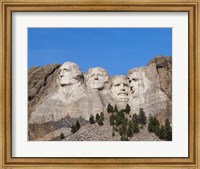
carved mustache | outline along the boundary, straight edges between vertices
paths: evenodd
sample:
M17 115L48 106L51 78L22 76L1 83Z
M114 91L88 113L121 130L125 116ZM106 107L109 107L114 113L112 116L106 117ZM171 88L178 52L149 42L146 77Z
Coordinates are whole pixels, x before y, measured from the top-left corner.
M120 93L117 94L120 95L127 95L128 97L128 93L124 92L120 92Z

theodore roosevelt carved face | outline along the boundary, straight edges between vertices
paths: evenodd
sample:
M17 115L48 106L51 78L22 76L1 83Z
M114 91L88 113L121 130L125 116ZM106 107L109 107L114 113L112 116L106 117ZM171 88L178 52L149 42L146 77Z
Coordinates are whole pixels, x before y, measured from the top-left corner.
M109 77L108 72L104 69L100 67L95 67L97 68L93 68L89 69L87 73L86 74L86 81L88 88L94 89L98 89L99 90L104 88L104 84L107 82L108 82Z
M112 77L111 82L112 80L111 87L111 92L114 99L118 101L128 101L129 88L129 84L127 76L122 76L123 75L119 76L116 76Z
M82 73L78 65L72 62L66 62L60 67L59 71L60 81L61 86L66 86L73 85L77 83L80 76L82 76Z

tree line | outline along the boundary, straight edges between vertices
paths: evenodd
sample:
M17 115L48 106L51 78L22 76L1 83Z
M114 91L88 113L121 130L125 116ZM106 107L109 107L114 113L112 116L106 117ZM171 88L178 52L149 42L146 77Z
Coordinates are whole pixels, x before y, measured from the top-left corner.
M149 115L148 120L143 109L144 108L140 108L138 114L134 113L133 115L130 115L131 107L127 104L125 108L126 109L118 110L118 109L117 105L113 106L109 103L107 107L107 112L110 114L109 119L110 124L112 127L112 135L113 137L117 135L118 133L120 136L120 140L124 141L128 141L132 138L135 133L139 133L141 128L142 128L146 125L147 125L148 131L153 133L162 140L171 141L172 139L172 128L168 119L167 118L164 125L160 125L159 121L158 120L155 116ZM104 124L103 122L105 118L103 112L99 113L101 114L97 113L95 117L92 115L90 115L89 122L91 124L97 123L100 127ZM76 123L71 125L71 133L74 133L73 134L78 131L81 127L81 126L78 120L77 119ZM64 139L65 138L63 133L61 133L60 138L60 139Z
M118 110L118 109L116 105L114 107L110 104L108 104L107 108L107 112L111 114L110 117L110 125L114 126L113 127L113 128L112 136L116 136L114 135L118 134L120 135L120 140L124 141L128 141L129 140L133 137L134 133L138 133L140 129L139 130L139 125L141 126L146 124L147 123L147 119L145 115L144 110L141 108L138 115L136 113L131 116L130 113L131 109L129 105L127 104L125 108L126 109Z
M143 128L147 123L147 118L143 109L144 108L140 108L139 111L139 112L138 116L135 112L132 116L130 115L128 116L131 110L130 106L127 104L125 108L119 111L116 105L114 107L110 104L108 104L107 108L107 112L111 114L110 117L110 125L114 126L113 127L112 137L113 136L115 136L117 132L119 133L121 137L120 139L123 140L127 141L131 139L133 137L134 133L136 133L140 132L140 128ZM160 124L156 117L150 115L148 119L148 131L151 132L155 133L156 136L163 140L170 141L172 140L172 128L168 119L166 119L165 124L166 125L160 125Z
M172 141L172 126L171 128L170 123L168 119L165 120L165 124L164 125L160 125L160 124L156 117L154 116L149 115L151 116L149 116L148 131L151 132L156 133L154 134L160 138L160 139L168 141Z

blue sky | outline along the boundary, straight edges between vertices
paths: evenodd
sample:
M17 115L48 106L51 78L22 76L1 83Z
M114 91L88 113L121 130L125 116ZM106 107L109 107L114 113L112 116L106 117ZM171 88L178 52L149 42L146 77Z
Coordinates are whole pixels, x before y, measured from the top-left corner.
M78 64L83 72L86 72L89 68L99 66L107 69L111 76L116 75L127 74L128 70L132 68L146 65L148 61L157 56L157 55L172 56L172 28L28 28L28 67L30 68L34 66L43 66L49 64L53 64L57 63L61 64L67 61L71 61Z

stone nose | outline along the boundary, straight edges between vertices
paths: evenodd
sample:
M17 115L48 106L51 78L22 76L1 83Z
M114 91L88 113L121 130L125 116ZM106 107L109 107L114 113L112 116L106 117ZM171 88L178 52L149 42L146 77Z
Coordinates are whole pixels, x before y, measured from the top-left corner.
M120 90L125 91L124 84L121 84L120 86Z
M60 74L61 79L64 75L62 70L60 73Z
M134 86L134 84L135 84L133 80L130 82L130 86Z
M98 80L98 76L96 74L94 77L94 80Z

